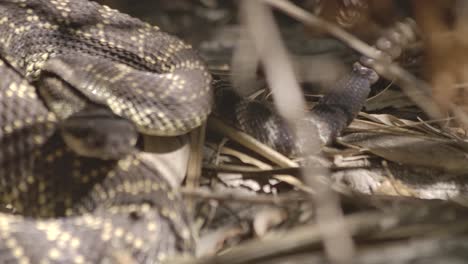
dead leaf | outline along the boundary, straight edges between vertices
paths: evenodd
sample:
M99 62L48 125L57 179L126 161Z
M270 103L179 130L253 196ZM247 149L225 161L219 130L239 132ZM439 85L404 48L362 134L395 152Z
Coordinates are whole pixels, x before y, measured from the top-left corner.
M374 154L388 160L402 164L429 167L455 172L462 172L468 170L468 160L466 152L458 148L452 141L421 136L384 133L371 133L355 133L341 138L341 140L347 144L355 145L365 149Z

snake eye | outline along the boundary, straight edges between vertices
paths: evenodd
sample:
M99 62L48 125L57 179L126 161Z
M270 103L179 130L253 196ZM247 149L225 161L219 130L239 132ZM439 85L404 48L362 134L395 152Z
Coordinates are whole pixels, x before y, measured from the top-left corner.
M133 211L129 213L129 218L134 221L140 220L142 217L138 212L134 211Z
M77 126L76 125L72 123L70 124L66 123L65 125L62 125L62 130L63 130L77 138L86 138L90 136L90 132L89 129Z
M103 140L102 139L91 136L88 136L86 139L87 145L91 147L103 147L105 144Z

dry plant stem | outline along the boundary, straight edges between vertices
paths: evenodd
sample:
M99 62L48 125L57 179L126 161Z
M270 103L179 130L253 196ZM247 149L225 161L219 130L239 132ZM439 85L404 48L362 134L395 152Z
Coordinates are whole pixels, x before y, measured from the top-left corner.
M439 106L438 107L429 94L431 90L428 84L423 81L416 78L410 73L397 65L393 63L387 63L379 59L379 55L376 49L368 45L339 27L320 18L286 0L261 0L289 15L308 26L316 27L329 33L358 52L370 58L376 59L371 66L382 76L399 84L408 97L409 97L433 119L442 119L444 116ZM468 118L460 114L463 124L468 125ZM459 113L456 106L452 105L449 108L456 113Z
M190 157L188 162L187 171L186 185L188 189L192 189L193 190L197 188L199 184L199 180L201 175L202 170L203 148L205 136L206 128L206 124L203 124L201 127L195 130L190 133ZM189 211L193 211L194 206L193 201L188 200L187 203L187 207Z
M280 195L276 196L268 195L256 195L252 196L246 195L239 195L228 193L216 193L200 190L194 190L185 188L181 188L181 193L186 197L220 201L229 202L251 203L258 204L264 204L282 206L286 206L292 203L297 202L302 202L307 200L307 196L303 195Z
M444 117L440 109L433 100L430 94L431 89L429 85L425 82L417 78L413 75L404 69L397 65L392 63L390 64L378 61L369 63L371 67L382 76L386 78L395 80L395 83L399 84L407 96L411 99L433 119L443 119Z
M392 63L390 64L379 61L369 63L371 67L380 75L388 79L394 79L395 81L402 89L409 98L427 114L433 119L437 120L441 120L445 119L445 116L438 105L434 101L430 94L431 88L429 84L424 81L419 79L409 72L396 64ZM457 120L466 127L468 127L468 115L453 103L448 103L448 107L454 114Z
M233 128L225 124L220 120L214 117L210 117L208 121L208 126L212 129L219 132L242 145L247 148L255 152L281 167L299 167L299 165L295 162L269 147L261 143L249 135Z
M335 229L344 224L346 228L352 234L357 235L368 232L371 230L378 230L386 222L396 222L397 219L393 216L376 213L362 213L347 217L342 220L334 219L321 225L311 224L303 226L290 230L285 234L281 234L260 240L254 240L232 248L223 254L211 257L202 258L195 260L191 260L184 262L178 262L178 264L213 264L217 263L230 264L254 263L259 260L284 254L306 247L319 246L322 241L322 235L324 231L327 232ZM350 258L347 263L351 262Z
M286 120L295 133L296 138L305 139L303 155L308 156L317 155L321 146L316 129L314 126L307 127L299 125L299 120L303 120L304 115L305 103L303 95L295 77L292 64L284 47L278 30L275 24L271 10L265 5L258 1L244 0L240 5L244 23L261 61L279 114ZM317 221L319 228L333 220L336 224L334 229L323 229L321 234L327 255L332 263L347 263L354 256L354 245L349 231L342 222L343 216L339 204L338 196L332 190L329 183L325 178L328 173L327 169L316 164L309 164L303 167L305 180L315 192L312 196L316 209Z
M219 152L221 154L227 155L235 157L241 161L242 163L251 165L260 169L271 169L274 167L273 166L258 159L244 152L233 149L229 147L224 146L220 147Z
M210 171L230 173L240 173L248 175L252 175L252 178L257 178L264 177L268 179L272 178L272 175L279 174L297 176L300 174L300 168L290 168L264 169L247 166L223 164L224 165L204 165L203 169Z
M252 94L257 89L256 84L257 73L257 69L259 61L258 55L253 48L253 44L250 39L249 39L245 30L241 30L239 38L237 42L236 48L232 56L232 60L231 65L232 70L231 81L237 92L244 97Z
M274 167L257 159L242 152L226 147L221 148L221 153L233 156L241 160L243 163L250 164L264 170L270 170ZM295 187L299 190L309 193L313 193L313 190L296 177L284 174L270 174L269 176ZM299 169L299 167L284 167L284 169ZM258 144L262 144L260 141Z
M272 166L241 152L225 147L224 147L219 151L224 154L231 155L239 159L244 163L251 164L261 169L266 170L272 170L274 166ZM299 190L309 193L313 193L313 190L296 177L288 175L282 174L269 174L269 176L278 180L289 184L295 187ZM297 167L283 167L283 169L296 169L297 172L300 169ZM207 168L207 166L204 167Z
M348 45L350 47L361 54L371 58L378 59L380 56L376 49L368 45L364 42L342 29L338 26L332 23L326 21L301 8L287 0L260 0L263 2L277 9L278 9L308 26L319 28L329 33L337 39Z

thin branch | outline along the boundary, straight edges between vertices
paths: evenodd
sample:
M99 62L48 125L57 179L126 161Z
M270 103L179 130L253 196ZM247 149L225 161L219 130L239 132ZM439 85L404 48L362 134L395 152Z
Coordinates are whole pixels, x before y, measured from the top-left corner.
M273 95L275 105L279 113L289 125L291 130L295 132L295 138L303 140L302 152L303 156L318 156L321 146L316 127L302 123L304 116L305 100L294 73L293 67L283 43L278 29L275 24L271 10L265 5L258 1L244 0L240 5L244 24L262 63L268 83ZM322 236L326 252L331 261L337 263L348 263L354 253L354 246L349 232L344 225L340 225L343 215L340 208L337 194L333 192L326 178L328 170L322 166L308 162L303 168L304 181L315 191L312 195L317 214L316 220L319 226L332 220L336 222L335 229L323 229Z
M178 264L215 264L219 263L228 264L233 264L254 263L259 260L268 257L276 256L290 252L301 248L308 247L319 246L322 241L322 233L335 229L344 223L346 229L355 235L363 233L373 229L377 229L382 226L384 222L396 222L395 216L386 215L379 213L362 213L346 217L343 221L331 220L323 225L311 224L295 228L283 234L280 234L259 240L253 240L232 248L223 254L215 256L201 258L196 260L192 259L185 262L178 262Z
M308 26L316 27L327 32L361 54L376 60L370 65L382 76L399 84L405 93L410 98L433 119L442 119L444 116L439 106L433 100L430 94L430 86L425 82L415 77L410 73L396 64L386 62L381 59L376 49L368 45L339 27L320 18L286 0L261 0L289 15ZM457 113L462 117L465 117L457 111L457 107L450 105L450 109ZM467 122L468 124L468 120L461 120Z
M311 13L286 0L260 0L263 2L285 13L301 22L305 25L318 28L327 32L334 37L347 45L361 54L371 58L378 59L380 58L380 55L376 49L357 38L336 25L318 17Z
M247 148L261 155L276 164L282 167L300 167L297 163L291 160L280 153L265 145L261 143L257 140L249 135L233 128L225 124L220 120L214 117L210 117L208 121L208 126L209 128L219 132L242 145Z
M228 202L252 203L259 204L265 204L274 205L285 206L294 202L301 202L305 201L309 198L304 195L281 195L277 196L269 195L260 195L262 194L254 195L241 195L230 193L216 193L200 190L196 190L185 188L181 189L182 194L187 197L203 199L208 200L212 200Z

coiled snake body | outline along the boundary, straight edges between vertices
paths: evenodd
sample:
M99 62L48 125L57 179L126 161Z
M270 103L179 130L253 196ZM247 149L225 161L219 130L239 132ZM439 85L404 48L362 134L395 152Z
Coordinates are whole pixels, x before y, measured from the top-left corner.
M161 175L157 168L152 167L134 147L137 132L154 135L169 136L184 134L202 123L210 112L212 101L209 75L204 65L190 46L154 27L104 6L83 0L0 0L0 162L0 203L12 205L18 215L0 214L0 263L113 263L122 255L129 256L139 263L153 263L179 252L192 252L194 244L188 220L179 196ZM338 83L337 87L321 100L306 122L316 123L323 141L327 142L337 135L357 114L377 77L374 71L357 63L351 75ZM262 129L258 120L271 120L281 126L281 121L272 111L264 110L264 116L253 118L263 107L254 102L240 103L223 91L218 98L221 105L236 105L237 111L223 111L228 115L236 112L237 124L248 132L257 133L257 138L284 152L289 152L295 147L277 142L288 134Z
M115 262L116 254L126 254L140 263L156 262L179 251L188 252L194 247L187 219L178 195L156 169L143 160L138 152L132 148L134 130L152 135L171 136L186 133L203 122L211 108L210 77L201 61L189 45L147 24L104 6L86 1L47 0L1 0L0 5L0 46L1 50L0 73L0 200L2 204L11 204L20 216L0 215L0 263L86 263ZM121 134L130 135L125 150L116 150L118 138L85 141L95 135L105 135L110 131L117 134L126 128ZM82 131L79 122L85 115L91 121ZM72 144L80 139L84 139L85 146ZM95 153L79 153L104 148L108 149ZM106 154L105 160L92 157ZM106 146L94 145L104 141Z

